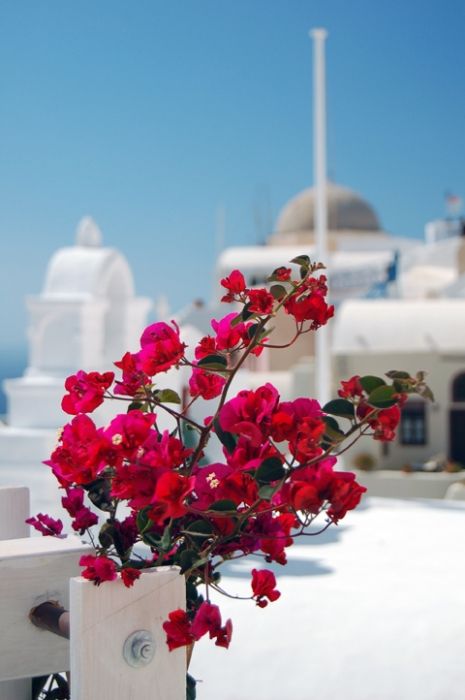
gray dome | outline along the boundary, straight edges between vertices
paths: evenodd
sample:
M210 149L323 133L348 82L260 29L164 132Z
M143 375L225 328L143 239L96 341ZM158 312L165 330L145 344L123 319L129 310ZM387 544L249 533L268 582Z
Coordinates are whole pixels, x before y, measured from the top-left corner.
M355 192L345 187L328 182L327 187L328 209L328 231L369 232L382 231L376 214L371 206ZM303 232L310 232L314 230L315 208L315 188L307 188L290 200L281 211L276 224L276 234L289 234Z

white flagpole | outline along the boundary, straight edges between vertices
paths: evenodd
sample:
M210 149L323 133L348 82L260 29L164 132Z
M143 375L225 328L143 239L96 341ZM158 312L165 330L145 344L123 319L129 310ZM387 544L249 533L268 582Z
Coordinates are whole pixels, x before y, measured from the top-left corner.
M316 259L327 265L328 261L327 238L327 217L326 136L326 99L325 76L325 40L327 36L327 30L320 28L310 30L310 35L313 40L313 80L314 114L313 134L314 144L314 175L316 195L315 225L316 239ZM315 355L315 380L316 397L322 406L330 399L331 384L330 349L328 327L324 326L316 332Z

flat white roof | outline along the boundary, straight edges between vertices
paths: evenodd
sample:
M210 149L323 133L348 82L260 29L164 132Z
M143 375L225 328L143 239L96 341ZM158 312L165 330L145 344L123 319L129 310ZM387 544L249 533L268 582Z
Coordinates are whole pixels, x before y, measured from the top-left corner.
M333 323L333 351L340 354L361 352L368 353L397 351L414 352L465 352L465 299L442 299L377 299L349 300L342 303L338 310Z

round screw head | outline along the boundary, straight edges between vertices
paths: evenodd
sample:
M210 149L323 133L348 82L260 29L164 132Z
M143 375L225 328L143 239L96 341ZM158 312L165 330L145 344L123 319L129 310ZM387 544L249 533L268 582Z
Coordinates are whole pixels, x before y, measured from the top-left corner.
M148 665L153 659L155 652L155 644L151 632L144 630L139 630L130 634L125 641L123 647L123 656L127 664L134 668L139 668Z

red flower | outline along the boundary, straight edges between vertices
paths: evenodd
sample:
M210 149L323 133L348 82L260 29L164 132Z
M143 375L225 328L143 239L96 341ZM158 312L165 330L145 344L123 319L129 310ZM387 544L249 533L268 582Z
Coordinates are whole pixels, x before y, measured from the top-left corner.
M162 626L167 636L167 644L170 651L171 651L179 647L186 646L194 642L195 638L192 632L191 624L186 612L180 608L169 613L168 618L170 619L164 622Z
M266 570L260 570L252 569L252 582L253 598L256 599L256 604L260 607L266 607L269 603L265 598L272 602L278 599L281 594L276 588L276 580L273 572Z
M401 411L399 405L380 410L373 418L368 420L369 425L374 431L374 439L385 442L394 440L396 434L395 431L400 420L401 416ZM371 413L374 413L376 409L370 406L363 400L357 407L357 416L363 419ZM399 400L402 404L404 396L400 395Z
M246 291L246 286L244 277L242 273L238 270L233 270L228 277L221 280L221 284L224 288L228 290L228 294L222 297L221 302L230 302L234 301L235 296L239 295Z
M79 565L87 567L82 572L83 577L89 580L94 581L95 585L99 585L105 581L111 581L117 579L117 571L115 562L107 557L103 556L83 555L79 561Z
M360 382L360 375L356 375L345 381L341 381L341 389L338 390L338 395L343 398L352 398L363 395L363 388Z
M140 339L141 345L141 350L134 356L135 358L137 369L150 376L166 371L171 367L179 363L184 355L185 346L180 339L178 326L173 322L174 328L163 322L153 324L145 329Z
M62 505L73 519L72 524L73 529L82 535L86 529L98 523L98 518L96 514L92 512L89 508L83 505L84 495L83 489L77 488L72 489L66 489L66 496L61 499Z
M138 409L134 409L125 414L119 414L113 419L108 427L104 432L104 436L111 445L111 449L112 455L107 455L108 463L119 462L123 457L130 459L135 458L139 449L144 443L150 435L152 426L155 422L156 416L153 414L144 413Z
M252 313L256 313L262 315L267 315L272 313L275 299L266 289L253 289L249 291L249 309Z
M62 400L62 409L67 413L74 415L91 412L103 402L105 392L111 385L114 379L114 372L107 372L103 374L96 372L87 373L81 370L78 373L67 378L65 382L65 388L69 393L64 396Z
M31 525L43 535L46 536L60 536L64 525L60 519L54 519L46 514L38 513L37 516L28 518L25 522Z
M212 354L215 354L216 348L216 344L214 338L210 336L206 336L201 339L199 343L195 349L195 359L199 360Z
M280 267L274 270L272 277L277 281L287 281L290 279L291 275L292 272L290 268L287 268L283 266Z
M216 638L215 645L228 648L231 639L232 631L232 624L231 619L227 621L224 627L222 627L220 610L217 605L212 604L208 601L204 601L201 605L198 610L192 624L192 633L197 641L208 632L210 639Z
M121 578L125 586L129 588L133 586L135 581L140 577L141 571L137 569L130 567L124 567L121 572Z
M189 390L192 397L199 396L206 400L215 398L220 395L224 386L226 379L220 375L205 371L195 368L189 380Z
M150 380L148 376L137 367L137 355L127 352L120 361L114 363L116 367L120 368L122 371L122 381L117 381L114 393L118 395L123 395L134 396L141 388L147 384L150 384Z
M318 293L309 293L296 298L296 296L291 297L284 305L286 312L294 317L297 322L311 321L312 322L310 327L314 330L326 324L329 319L334 315L334 306L328 306L322 294Z
M254 390L242 390L232 399L225 403L220 412L219 417L220 424L223 430L242 435L247 435L253 446L258 446L268 437L271 426L271 418L279 399L278 393L275 387L268 383Z
M331 490L330 503L330 507L327 512L329 518L336 523L346 515L347 511L355 508L359 503L363 494L367 489L356 482L354 474L349 472L335 472L336 478Z
M87 484L95 479L99 470L102 466L103 452L107 446L107 442L102 435L102 431L97 429L91 418L83 414L79 414L68 424L63 429L60 443L51 455L51 459L45 462L51 469L62 486L69 486L73 484Z
M233 312L218 321L214 319L211 321L211 325L216 334L216 339L215 344L217 350L228 350L236 347L241 341L246 333L246 329L244 323L239 323L233 326L231 325L233 320L237 318L237 313Z
M155 515L158 522L167 518L176 518L184 515L187 511L184 505L184 500L189 494L193 490L195 481L194 477L186 477L174 472L165 472L160 477L157 482L154 495L152 499L155 509L150 513ZM161 504L162 508L158 508Z

